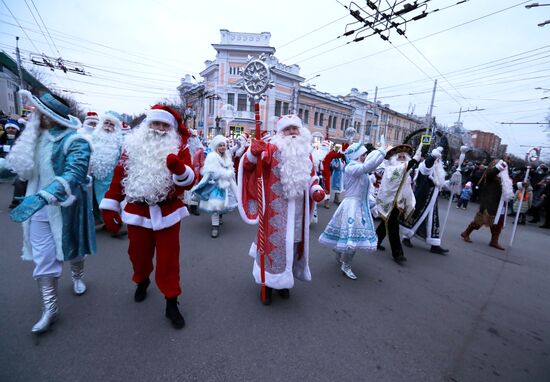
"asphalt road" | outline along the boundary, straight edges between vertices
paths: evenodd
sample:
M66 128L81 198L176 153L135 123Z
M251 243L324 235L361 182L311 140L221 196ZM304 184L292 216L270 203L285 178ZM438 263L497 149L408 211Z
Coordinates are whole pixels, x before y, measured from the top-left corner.
M359 280L351 281L341 274L330 250L320 246L316 240L336 208L320 209L320 221L311 231L311 283L297 282L288 301L275 297L272 306L263 306L251 274L252 262L247 253L256 228L242 223L237 212L226 215L219 239L209 237L209 215L184 219L181 232L181 271L183 292L179 304L188 325L181 331L174 330L164 316L164 298L153 283L149 289L148 299L139 304L133 302L134 285L131 281L131 267L127 254L127 239L112 238L104 232L97 232L98 253L87 260L85 277L89 290L83 297L71 295L70 271L66 265L59 289L60 318L51 331L41 337L38 345L34 343L30 328L40 316L39 293L31 274L33 263L20 261L21 228L9 220L7 207L11 198L11 185L0 184L1 267L0 276L0 381L398 381L550 381L550 232L534 225L520 226L513 249L502 252L488 246L489 229L472 233L473 244L464 243L458 235L468 224L477 206L470 204L468 211L452 209L443 244L451 250L448 256L432 255L425 244L413 239L414 248L405 250L409 260L403 268L395 264L388 253L378 252L356 256L353 268ZM502 243L508 243L512 226L510 219L502 235Z

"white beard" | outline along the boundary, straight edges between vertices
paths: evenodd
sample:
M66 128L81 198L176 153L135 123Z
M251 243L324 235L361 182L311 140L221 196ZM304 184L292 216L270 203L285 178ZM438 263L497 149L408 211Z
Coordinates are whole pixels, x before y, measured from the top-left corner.
M433 167L433 172L431 176L430 174L430 178L434 183L436 187L442 187L445 183L445 176L446 174L443 165L442 161L440 159L436 159L434 164Z
M504 201L508 201L514 199L513 183L508 173L508 169L499 172L498 177L500 178L501 182L502 196Z
M34 155L35 157L35 150L38 139L43 130L40 129L40 118L41 114L38 112L33 112L30 120L27 124L25 129L15 143L6 159L8 168L10 168L15 172L24 180L29 180L32 176L35 164Z
M285 197L291 199L303 195L304 190L308 190L311 180L312 163L310 158L311 148L311 135L308 130L301 128L300 135L295 137L278 134L273 137L270 142L275 145L281 153L281 174L280 179Z
M92 175L99 180L104 180L111 174L119 158L121 142L121 138L119 134L114 132L113 133L105 131L103 128L99 128L92 134L92 143L93 149L90 161L90 170Z
M396 154L389 159L389 165L393 167L396 166L403 166L403 164L408 163L411 159L410 155L406 154L405 155L405 161L400 161L396 158L398 158L398 155Z
M164 200L174 187L170 170L166 167L166 159L169 153L177 154L181 143L181 138L175 130L171 129L164 135L159 135L149 129L148 125L144 124L131 134L127 136L123 147L127 157L125 164L126 176L122 182L128 202L145 202L152 205Z

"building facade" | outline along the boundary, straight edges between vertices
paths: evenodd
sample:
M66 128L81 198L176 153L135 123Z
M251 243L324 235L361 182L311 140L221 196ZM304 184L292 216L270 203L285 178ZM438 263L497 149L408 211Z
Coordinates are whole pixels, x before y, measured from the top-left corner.
M261 54L269 55L266 62L271 68L272 79L275 86L267 91L265 101L260 102L260 110L263 131L274 132L279 115L293 113L298 114L307 128L311 131L317 140L329 139L334 142L342 142L346 139L344 133L349 126L354 127L356 131L356 142L363 134L365 142L377 143L381 134L385 135L387 143L391 145L401 144L408 133L421 127L422 122L417 118L399 113L382 104L369 101L367 93L354 88L346 96L339 96L319 91L312 85L302 85L304 78L300 76L300 69L298 65L287 65L278 61L275 55L275 48L270 46L270 32L247 33L231 32L222 28L220 44L211 44L216 51L216 59L205 61L205 69L199 74L203 77L201 82L186 74L178 88L180 96L193 118L187 124L197 129L201 134L208 137L218 134L235 137L245 132L253 135L255 129L254 108L245 91L240 88L241 70L246 66L249 56L257 57Z
M485 151L492 157L497 157L500 153L501 138L493 133L476 130L471 130L470 134L472 142L472 147L478 149Z
M0 54L0 110L9 115L20 113L21 107L18 95L21 86L21 82L18 73L18 69L17 62L6 53L2 51ZM32 92L47 90L46 86L32 76L29 72L22 68L23 78L23 87Z

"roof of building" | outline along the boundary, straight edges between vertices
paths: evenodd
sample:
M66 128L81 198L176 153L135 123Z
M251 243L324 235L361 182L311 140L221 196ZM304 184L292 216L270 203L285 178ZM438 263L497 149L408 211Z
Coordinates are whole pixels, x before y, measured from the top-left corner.
M5 67L9 69L12 73L18 74L18 67L17 62L13 59L4 51L0 51L0 67ZM50 91L47 87L38 80L24 68L22 68L23 78L24 82L25 82L33 88L39 90Z

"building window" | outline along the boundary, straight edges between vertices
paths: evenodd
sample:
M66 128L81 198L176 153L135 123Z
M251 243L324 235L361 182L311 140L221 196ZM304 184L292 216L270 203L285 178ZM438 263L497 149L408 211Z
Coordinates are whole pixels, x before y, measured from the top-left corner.
M304 109L300 108L298 113L298 117L301 119L304 119L302 118L303 116L303 110Z
M253 100L251 99L249 99L249 112L254 113L255 113L255 104Z
M214 113L214 100L213 98L209 98L208 101L208 113L211 117Z
M345 120L343 119L341 119L340 122L340 130L343 131L344 129Z
M277 116L281 116L281 110L282 102L278 100L275 101L275 106L274 115Z
M305 109L307 110L304 110L304 116L303 120L304 124L308 125L309 123L309 110Z
M371 122L370 120L366 122L366 124L365 135L369 135L370 136L371 127L372 125L372 120Z
M332 129L335 130L336 130L337 118L338 117L334 116L332 122Z
M314 126L318 126L319 125L318 120L319 122L319 114L320 113L316 112L314 114Z
M344 129L347 129L349 125L349 119L346 119L345 122Z
M238 94L237 105L237 111L246 111L247 107L247 95L245 94Z
M227 104L233 105L234 107L235 103L235 94L233 93L228 93L227 96Z
M236 66L230 66L229 70L229 74L232 75L236 76L239 75L239 70L240 68Z
M320 128L321 127L323 126L324 114L325 113L320 113L319 124Z
M327 127L330 128L331 128L333 119L333 116L329 116L328 119L328 123Z
M288 102L284 102L282 103L283 107L283 115L285 115L289 114L289 104Z

